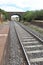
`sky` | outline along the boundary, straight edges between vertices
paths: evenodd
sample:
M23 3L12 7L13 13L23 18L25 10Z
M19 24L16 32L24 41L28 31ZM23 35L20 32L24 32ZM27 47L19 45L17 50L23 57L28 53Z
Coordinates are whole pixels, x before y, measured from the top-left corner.
M6 11L11 12L23 12L31 10L38 10L43 9L43 0L0 0L0 8Z

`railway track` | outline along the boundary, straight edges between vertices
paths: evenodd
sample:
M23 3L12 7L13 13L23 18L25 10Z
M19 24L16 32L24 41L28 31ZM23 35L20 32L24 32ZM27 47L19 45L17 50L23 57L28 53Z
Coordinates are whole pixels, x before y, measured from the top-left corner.
M7 57L4 65L28 65L25 57L22 49L21 44L20 44L18 39L16 33L14 26L14 22L12 21L10 21L9 24L10 30L9 35L9 39L8 43L9 41L7 53Z
M21 44L23 50L28 63L28 65L43 65L43 42L42 42L36 38L36 37L29 33L25 30L23 29L25 28L23 28L18 24L15 22L14 21L15 27L15 29L19 40Z

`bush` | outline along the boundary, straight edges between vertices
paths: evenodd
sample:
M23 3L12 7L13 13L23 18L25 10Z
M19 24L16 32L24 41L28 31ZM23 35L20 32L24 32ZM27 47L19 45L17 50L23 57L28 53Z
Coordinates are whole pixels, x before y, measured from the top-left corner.
M34 20L43 20L43 10L38 10L34 11L27 11L23 16L23 20L29 21Z
M0 8L0 12L4 15L5 19L5 20L9 19L9 16L7 12L1 9Z

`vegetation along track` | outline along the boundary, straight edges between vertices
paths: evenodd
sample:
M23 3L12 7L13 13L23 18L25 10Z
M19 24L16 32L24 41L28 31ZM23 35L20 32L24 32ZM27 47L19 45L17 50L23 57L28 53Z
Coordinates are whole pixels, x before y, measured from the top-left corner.
M28 65L43 65L43 43L42 45L43 42L42 42L36 38L36 37L29 33L17 23L15 22L14 22L17 35L18 35L18 38L20 42L24 52L26 58L28 63Z

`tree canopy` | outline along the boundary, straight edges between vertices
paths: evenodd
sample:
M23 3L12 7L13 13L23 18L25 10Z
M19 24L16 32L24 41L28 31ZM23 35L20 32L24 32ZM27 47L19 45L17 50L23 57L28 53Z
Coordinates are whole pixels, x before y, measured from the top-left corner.
M9 19L9 16L7 12L1 9L0 8L0 12L4 15L5 19L5 20Z
M43 20L43 10L38 10L34 11L27 11L23 16L23 20L29 21L34 20Z

